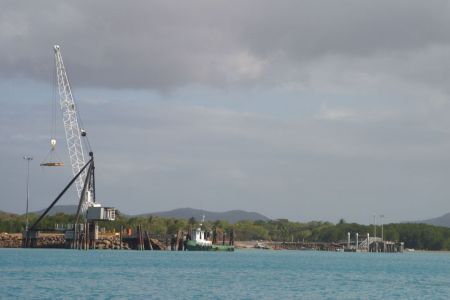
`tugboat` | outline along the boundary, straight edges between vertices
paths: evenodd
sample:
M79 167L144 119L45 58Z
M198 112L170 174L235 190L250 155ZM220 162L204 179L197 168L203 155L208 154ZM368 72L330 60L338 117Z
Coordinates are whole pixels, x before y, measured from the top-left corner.
M225 244L224 239L222 244L214 244L210 239L209 233L204 231L202 227L204 222L205 216L203 216L202 221L196 229L191 230L191 231L187 238L185 249L189 251L234 251L233 238L230 238L229 244ZM215 235L215 232L212 234Z

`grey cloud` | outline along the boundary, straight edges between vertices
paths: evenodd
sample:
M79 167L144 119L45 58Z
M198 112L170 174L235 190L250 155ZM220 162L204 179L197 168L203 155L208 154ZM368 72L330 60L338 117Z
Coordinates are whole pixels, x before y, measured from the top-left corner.
M286 80L298 80L309 75L305 70L311 62L321 62L324 57L332 56L345 57L349 60L360 58L370 59L394 53L399 56L393 65L384 66L384 73L396 72L396 62L401 62L408 53L420 53L433 46L447 46L450 39L449 4L445 1L292 1L241 1L234 3L227 1L199 1L186 2L174 1L132 1L122 2L100 1L62 1L18 2L2 1L2 10L0 14L0 53L3 57L0 67L2 76L7 77L19 75L39 80L48 80L49 69L53 69L51 47L54 43L61 43L72 80L80 86L100 86L114 88L135 88L167 90L191 84L208 85L219 87L247 83L274 84ZM430 52L428 70L438 67L443 62L433 60L434 54ZM356 71L370 74L374 63L364 66L359 66ZM413 56L407 62L416 61ZM402 78L408 74L397 74Z
M6 200L1 202L1 210L21 211L22 170L17 167L22 155L33 149L36 162L47 153L48 141L43 134L48 131L49 106L41 103L46 95L26 79L51 82L54 70L51 45L60 42L76 98L81 101L83 117L97 155L99 202L115 205L131 213L161 210L184 206L221 210L238 208L261 211L269 216L304 220L317 219L336 220L336 216L363 222L378 209L388 210L394 220L433 217L440 213L446 198L449 144L448 96L449 10L446 1L242 1L234 3L227 1L136 1L18 2L2 1L0 16L0 74L3 82L14 81L5 90L0 115L1 168L7 175L0 185ZM70 175L68 170L42 170L33 166L33 208L42 209ZM211 94L202 94L202 104L219 97L214 108L194 104L195 93L185 96L183 86L213 87ZM172 91L178 88L180 93L166 93L160 98L138 90ZM247 102L246 113L237 112L238 102ZM86 89L81 100L77 97L82 86L107 89ZM271 117L270 110L283 111L277 119ZM222 88L236 87L230 98ZM256 86L255 94L243 92ZM415 208L405 212L405 205ZM63 158L65 147L60 147Z

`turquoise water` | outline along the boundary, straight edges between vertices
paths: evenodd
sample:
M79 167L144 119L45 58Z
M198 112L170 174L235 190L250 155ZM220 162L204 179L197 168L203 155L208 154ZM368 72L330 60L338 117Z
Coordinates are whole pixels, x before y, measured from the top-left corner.
M32 249L0 249L0 298L33 299L87 298L94 299L126 298L179 299L381 299L450 299L450 253L409 253L399 254L365 253L335 253L331 252L243 250L232 253L199 252L103 251L87 251Z

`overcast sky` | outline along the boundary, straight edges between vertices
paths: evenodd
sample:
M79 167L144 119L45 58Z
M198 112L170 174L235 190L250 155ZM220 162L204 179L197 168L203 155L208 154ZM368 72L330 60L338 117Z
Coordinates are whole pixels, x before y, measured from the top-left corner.
M51 106L54 81L53 44L60 44L74 95L96 157L98 202L131 214L190 207L218 211L241 209L259 212L269 217L303 221L314 220L372 222L374 214L385 214L384 223L424 219L439 216L450 211L450 7L449 1L361 1L263 1L169 1L0 1L0 202L0 210L24 214L26 166L23 155L32 155L30 209L37 210L47 206L71 178L71 168L42 168L38 165L50 150ZM57 111L57 154L68 164L61 112ZM77 204L73 189L60 204Z

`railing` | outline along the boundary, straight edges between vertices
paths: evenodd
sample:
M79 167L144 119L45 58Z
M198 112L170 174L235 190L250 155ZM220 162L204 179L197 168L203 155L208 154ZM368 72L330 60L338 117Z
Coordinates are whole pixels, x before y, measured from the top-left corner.
M379 237L369 237L369 239L366 238L366 239L360 242L358 248L361 249L367 249L369 245L375 242L383 242L383 240Z

